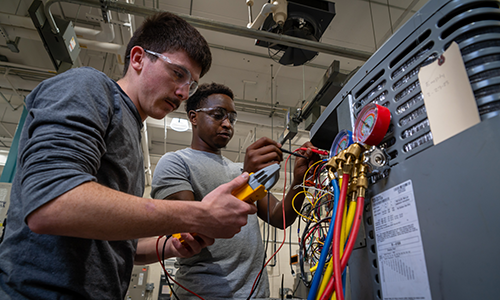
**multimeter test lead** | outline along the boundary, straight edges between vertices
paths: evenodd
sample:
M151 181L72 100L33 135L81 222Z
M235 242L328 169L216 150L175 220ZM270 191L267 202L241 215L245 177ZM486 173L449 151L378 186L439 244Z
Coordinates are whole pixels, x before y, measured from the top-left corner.
M293 152L286 150L282 148L280 148L281 151L285 153L293 155L299 157L303 158L308 159L306 156Z

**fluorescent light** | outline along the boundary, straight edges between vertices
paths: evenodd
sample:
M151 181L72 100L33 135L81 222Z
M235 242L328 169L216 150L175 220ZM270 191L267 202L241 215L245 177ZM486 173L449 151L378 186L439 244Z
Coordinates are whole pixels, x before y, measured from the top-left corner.
M172 118L170 125L171 128L176 131L181 132L187 131L189 128L189 122L187 119L179 118Z
M4 166L6 162L9 152L9 151L4 150L0 150L0 166Z

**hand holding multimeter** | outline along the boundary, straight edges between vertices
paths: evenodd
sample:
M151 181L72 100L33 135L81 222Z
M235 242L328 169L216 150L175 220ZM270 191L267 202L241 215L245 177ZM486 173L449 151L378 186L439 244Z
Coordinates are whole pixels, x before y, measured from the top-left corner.
M232 195L239 199L248 203L252 203L262 198L267 195L268 191L275 185L279 178L280 164L273 164L266 167L255 173L251 173L247 183L232 191ZM186 244L180 233L176 233L171 236L180 240L184 245ZM192 233L190 234L196 237L196 233Z

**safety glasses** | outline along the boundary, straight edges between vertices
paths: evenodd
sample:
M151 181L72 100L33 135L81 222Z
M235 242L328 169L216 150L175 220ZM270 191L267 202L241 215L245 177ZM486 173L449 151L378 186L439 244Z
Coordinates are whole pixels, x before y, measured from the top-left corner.
M201 108L194 110L197 112L204 112L206 113L215 120L223 122L226 119L228 119L230 123L234 126L237 120L237 113L235 112L228 112L225 108L219 107L215 107L211 108Z
M188 85L189 91L189 97L193 95L196 91L198 87L198 82L192 80L192 75L186 67L173 63L168 57L162 54L149 50L144 49L145 52L159 58L166 63L167 69L169 74L176 84L183 86Z

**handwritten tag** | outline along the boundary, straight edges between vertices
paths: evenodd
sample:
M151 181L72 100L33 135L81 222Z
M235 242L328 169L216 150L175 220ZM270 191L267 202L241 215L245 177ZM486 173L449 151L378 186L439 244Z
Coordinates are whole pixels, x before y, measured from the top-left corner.
M427 66L421 68L418 75L426 108L433 139L435 145L479 123L480 119L477 106L467 74L458 45L454 41L438 60Z

